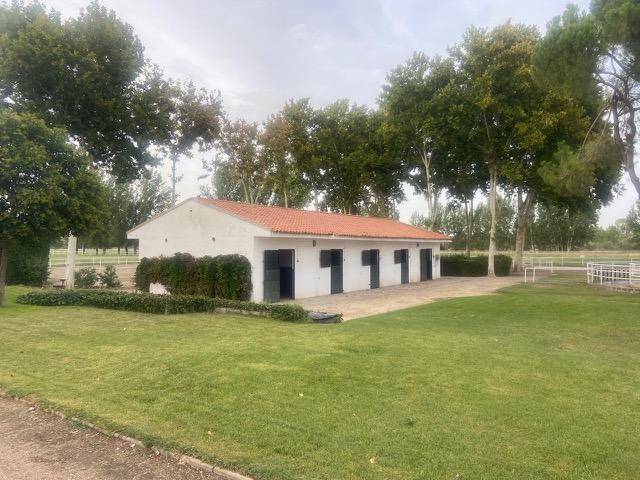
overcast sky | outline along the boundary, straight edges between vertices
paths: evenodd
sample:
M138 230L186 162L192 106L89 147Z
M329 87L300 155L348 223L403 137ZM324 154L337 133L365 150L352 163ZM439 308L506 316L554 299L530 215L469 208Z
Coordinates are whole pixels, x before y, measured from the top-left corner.
M102 4L114 9L121 18L132 25L143 43L148 57L162 68L167 76L178 79L191 79L200 87L221 90L228 116L262 122L270 113L278 111L289 98L309 97L314 105L321 106L340 98L374 106L386 73L418 50L431 55L444 53L447 47L459 42L464 31L471 25L491 27L507 21L537 25L543 31L548 20L562 12L567 2L560 0L469 0L445 1L358 0L290 1L270 0L103 0ZM198 177L202 173L200 157L182 163L184 178L178 189L183 197L198 194ZM601 213L601 224L607 225L628 212L636 197L630 186L626 192ZM70 0L43 0L46 4L60 11L65 17L74 16L88 1ZM412 195L400 208L402 220L407 220L413 210L424 209L424 201ZM587 9L589 0L572 1Z

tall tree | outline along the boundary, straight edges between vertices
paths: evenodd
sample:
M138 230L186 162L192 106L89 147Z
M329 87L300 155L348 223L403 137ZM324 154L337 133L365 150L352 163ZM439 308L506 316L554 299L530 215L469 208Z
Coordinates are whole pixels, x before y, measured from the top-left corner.
M135 178L140 172L156 161L149 149L153 142L165 142L167 119L163 96L155 95L157 89L151 88L157 79L157 72L144 58L142 45L129 25L119 20L114 13L93 2L76 17L63 21L57 12L48 13L40 3L14 3L0 8L0 50L0 88L2 92L2 101L18 111L29 111L37 113L48 123L66 128L71 138L88 151L94 165L102 167L120 178Z
M551 205L547 206L540 204L536 206L535 218L532 227L532 243L537 249L559 251L571 251L587 244L595 235L598 217L595 205L579 208L560 205Z
M620 164L626 170L637 193L640 198L640 180L635 164L635 147L638 140L637 129L637 114L640 109L640 14L640 4L635 0L592 0L590 13L582 13L576 5L570 5L563 14L549 23L546 35L535 54L536 75L539 80L564 89L572 95L591 100L601 91L605 99L600 105L598 118L608 112L608 120L611 124ZM592 125L597 125L597 118Z
M181 157L191 158L195 147L202 151L210 150L220 137L224 117L221 99L219 92L209 92L203 89L198 89L190 82L172 84L168 82L165 92L169 95L170 109L170 131L166 133L169 139L164 148L168 155L171 165L171 179L172 205L176 204L177 197L176 192L177 183L182 179L177 170L177 165Z
M436 220L440 213L442 193L448 184L450 170L446 166L448 153L446 149L438 148L440 132L436 125L440 118L433 104L438 92L450 83L454 72L454 65L451 59L430 58L422 53L415 53L406 63L397 67L388 74L379 99L380 108L384 115L388 139L394 139L390 142L395 148L398 156L404 164L408 179L417 191L423 195L427 203L427 218L432 219L426 226L431 229L436 227Z
M237 200L236 196L240 196L245 203L266 203L270 195L269 186L269 168L266 157L262 154L262 147L260 141L260 133L258 124L239 119L235 121L225 123L221 143L223 155L218 156L208 166L213 173L216 189L216 195L220 198L230 198L225 193L235 195L229 199ZM217 178L224 180L224 184L218 182Z
M516 148L520 142L518 125L525 123L531 112L532 98L532 85L529 66L531 54L538 36L536 28L507 23L490 31L474 28L469 29L461 44L453 50L453 56L459 66L461 86L468 92L470 101L460 109L461 115L472 120L468 128L470 143L484 163L489 177L489 208L491 215L491 226L489 234L489 251L488 274L494 277L494 258L496 251L496 240L498 216L496 200L500 181L504 181L518 153Z
M309 202L311 197L311 190L303 175L303 165L296 161L296 154L294 146L294 125L281 112L270 117L265 123L260 136L260 142L262 146L261 153L264 157L264 161L268 166L269 172L269 180L272 196L270 203L280 206L298 208L306 206Z
M130 242L127 237L128 230L172 206L172 188L166 185L158 171L154 170L140 179L132 182L120 182L114 177L107 177L104 181L108 199L108 222L98 230L91 232L86 240L93 241L94 245L102 244L104 248L111 246L124 249L128 252Z
M119 20L115 13L93 2L76 17L63 21L58 13L46 11L42 4L17 2L0 6L0 80L1 102L20 112L35 112L49 125L65 128L71 140L87 151L94 167L101 168L122 179L133 179L158 160L150 152L153 145L159 146L167 142L167 126L170 122L162 89L158 88L158 72L144 58L142 45L129 25ZM74 248L69 248L68 284L73 287ZM70 237L70 246L76 238Z
M94 229L102 220L105 203L99 178L91 168L89 159L80 149L68 143L66 130L57 128L51 128L36 115L18 113L2 106L0 110L0 306L4 303L7 267L11 250L14 245L38 239L50 239L69 233L80 234Z

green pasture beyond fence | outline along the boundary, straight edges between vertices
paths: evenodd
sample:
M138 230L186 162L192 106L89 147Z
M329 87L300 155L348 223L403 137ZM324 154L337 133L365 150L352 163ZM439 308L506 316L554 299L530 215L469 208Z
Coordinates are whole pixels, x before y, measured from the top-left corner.
M76 266L88 266L101 267L105 265L137 265L139 262L139 256L130 248L128 256L122 248L119 254L117 248L104 250L100 249L97 255L95 249L87 249L83 254L82 250L77 251L76 260ZM64 267L67 263L67 249L51 249L49 257L49 267Z
M528 251L524 253L525 264L534 265L543 265L552 261L553 266L582 267L586 267L587 263L626 263L632 261L640 261L640 251L577 251L573 252L537 251L534 252ZM465 253L464 251L458 251L449 250L441 252L444 255L449 255ZM482 255L487 255L487 251L472 251L471 256ZM511 251L501 251L497 253L506 255L515 256L515 252Z

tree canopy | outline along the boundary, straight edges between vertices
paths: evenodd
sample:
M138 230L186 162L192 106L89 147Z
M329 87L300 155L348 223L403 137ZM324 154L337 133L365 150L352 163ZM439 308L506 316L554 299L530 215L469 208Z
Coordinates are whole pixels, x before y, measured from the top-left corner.
M105 205L103 191L98 176L92 168L88 156L80 149L68 143L66 130L50 127L35 114L15 112L5 108L0 109L0 306L3 302L8 258L13 245L42 238L51 239L71 232L77 235L91 231L102 221Z

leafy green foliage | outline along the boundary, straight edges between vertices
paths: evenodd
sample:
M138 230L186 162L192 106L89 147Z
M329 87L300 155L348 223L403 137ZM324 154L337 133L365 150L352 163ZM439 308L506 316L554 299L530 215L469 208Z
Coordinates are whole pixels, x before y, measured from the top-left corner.
M582 208L576 209L561 205L537 205L535 212L535 220L530 227L531 235L530 243L537 249L543 250L570 251L584 246L594 237L597 226L597 211L593 209Z
M122 286L122 284L118 277L115 266L113 265L106 265L101 273L98 273L98 278L102 287L107 288L118 288Z
M457 254L455 255L443 255L440 260L441 272L441 276L487 276L488 257L483 255L468 257L465 255ZM495 265L495 272L497 276L506 276L510 274L511 270L512 258L507 255L497 255L494 257Z
M150 283L161 283L173 295L197 295L239 300L246 300L250 298L252 289L251 278L251 265L246 257L239 255L221 255L214 257L208 256L197 258L185 253L177 253L170 257L142 258L137 268L134 281L137 288L142 291L148 291Z
M45 306L85 306L117 310L121 310L145 313L166 314L181 314L201 312L214 312L221 309L240 313L247 312L255 312L277 319L292 322L310 322L308 312L298 305L257 303L232 299L216 298L182 295L157 295L146 293L136 293L100 290L41 290L27 293L19 296L16 301L25 304Z
M38 242L31 242L27 241L14 245L11 250L11 254L9 258L7 276L7 285L18 285L41 286L45 284L48 278L49 246L49 240L43 239Z
M95 287L99 279L98 273L95 268L91 267L85 267L75 272L75 287L87 289Z
M83 233L96 228L103 218L104 194L96 173L91 169L89 159L78 149L67 142L66 132L61 129L48 127L42 119L33 114L22 114L0 106L0 157L2 164L0 171L0 251L2 258L12 258L11 249L24 244L31 244L34 239L49 239L65 235L71 231L75 234ZM0 306L2 301L7 261L0 261Z
M447 247L454 250L463 250L468 246L473 250L486 250L488 244L491 224L491 216L487 201L483 201L470 212L471 220L471 237L467 238L467 228L464 210L456 203L442 209L442 213L439 219L440 231L452 237L452 241ZM515 237L516 212L511 198L499 195L497 199L497 227L496 243L499 250L512 250ZM414 212L409 222L420 227L427 228L430 220Z
M122 179L134 178L156 160L149 150L152 143L161 144L166 141L171 122L164 88L158 87L160 74L144 57L142 45L130 25L123 22L111 11L93 2L75 18L64 20L54 12L49 13L43 4L14 2L0 6L0 48L3 53L0 59L0 85L5 103L8 99L16 110L37 113L50 125L62 127L89 153L94 164L107 170Z
M107 219L94 230L80 237L78 241L80 245L106 248L115 247L128 249L132 241L127 238L127 231L172 206L172 190L163 180L159 171L155 170L145 175L141 179L131 182L119 182L114 176L107 176L103 181L108 201L107 213Z
M539 83L547 85L578 98L590 107L593 120L591 127L584 129L584 136L588 137L593 131L611 134L617 147L613 151L618 161L618 168L626 169L632 184L640 196L640 181L635 166L635 145L637 141L637 123L636 114L640 106L640 29L640 4L635 0L594 0L591 4L590 12L581 12L577 6L569 5L563 14L550 21L544 40L538 45L534 57L535 77ZM609 119L604 120L608 111Z
M629 242L633 248L640 249L640 201L636 203L636 204L627 216L625 224L627 234Z

